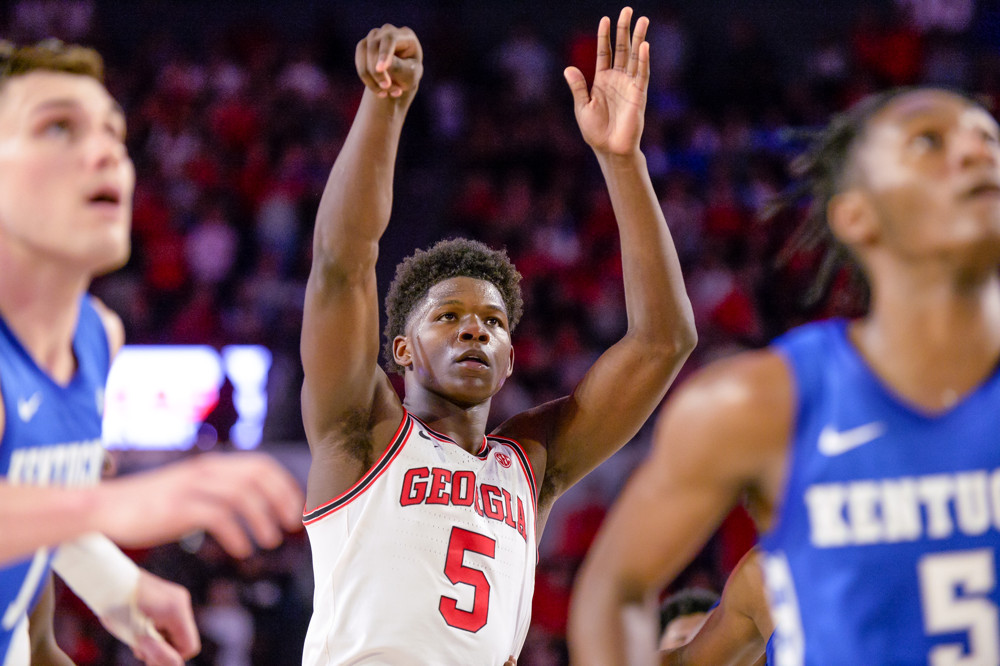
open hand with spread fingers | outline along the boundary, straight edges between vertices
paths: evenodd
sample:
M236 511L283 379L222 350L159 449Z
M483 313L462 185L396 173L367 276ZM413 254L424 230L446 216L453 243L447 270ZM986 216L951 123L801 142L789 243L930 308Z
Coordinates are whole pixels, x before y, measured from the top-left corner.
M358 74L364 84L378 96L382 98L411 98L416 91L423 73L422 48L414 32L409 28L386 24L379 28L374 28L357 44L355 54L355 63Z
M626 6L620 13L617 24L614 48L612 52L610 19L604 16L599 23L595 79L589 93L584 75L577 67L567 67L563 74L573 94L575 115L584 139L595 151L618 155L626 155L638 150L644 123L644 116L650 72L649 45L645 40L649 22L647 17L640 17L630 38L632 9Z

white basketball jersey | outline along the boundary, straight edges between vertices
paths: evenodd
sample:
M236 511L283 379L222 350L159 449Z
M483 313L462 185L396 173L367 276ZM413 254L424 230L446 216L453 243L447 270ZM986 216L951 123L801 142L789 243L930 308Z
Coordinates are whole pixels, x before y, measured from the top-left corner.
M518 656L528 630L536 564L535 521L536 484L526 454L517 441L487 436L479 452L471 454L406 411L392 443L373 467L348 491L303 516L311 546L315 579L314 608L304 648L304 666L353 664L434 665L502 665L511 655Z

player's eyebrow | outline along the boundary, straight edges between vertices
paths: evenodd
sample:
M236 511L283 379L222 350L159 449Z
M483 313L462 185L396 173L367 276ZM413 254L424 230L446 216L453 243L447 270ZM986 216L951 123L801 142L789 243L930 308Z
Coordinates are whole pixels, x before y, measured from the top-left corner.
M74 109L83 107L80 101L73 98L55 98L43 102L39 104L32 109L32 113L41 113L56 109ZM111 106L111 111L113 115L119 116L124 120L125 114L123 107L116 101L112 101Z
M449 299L438 302L435 307L466 305L465 301L454 299ZM484 303L483 305L485 308L505 313L505 309L500 305L496 303Z
M897 118L900 123L905 124L918 120L926 118L941 116L947 113L947 110L943 109L938 101L934 100L924 100L912 104L902 110Z

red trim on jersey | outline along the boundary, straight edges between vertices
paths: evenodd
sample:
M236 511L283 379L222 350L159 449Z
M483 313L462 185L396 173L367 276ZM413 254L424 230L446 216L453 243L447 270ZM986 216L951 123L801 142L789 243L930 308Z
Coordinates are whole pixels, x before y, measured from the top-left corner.
M366 474L347 490L329 501L303 514L303 525L309 525L348 504L362 494L388 467L402 449L413 427L409 413L404 407L402 420L390 444L377 461Z
M504 437L494 435L490 435L488 439L493 439L505 443L513 449L515 453L521 468L525 475L532 491L531 497L533 510L537 517L537 486L529 458L520 443L515 440Z

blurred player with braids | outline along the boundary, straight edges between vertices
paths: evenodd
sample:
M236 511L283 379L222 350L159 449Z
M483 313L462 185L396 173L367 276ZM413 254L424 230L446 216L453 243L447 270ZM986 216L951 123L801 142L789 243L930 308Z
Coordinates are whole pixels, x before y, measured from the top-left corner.
M304 422L313 457L308 483L306 523L313 554L316 587L304 663L501 664L519 653L528 628L538 539L555 498L632 438L650 415L693 346L695 333L676 255L640 149L649 72L648 20L640 17L630 36L631 9L621 11L613 51L609 18L599 22L597 74L590 91L579 69L566 69L579 127L602 168L620 231L628 332L597 360L571 394L511 418L487 436L486 425L492 398L515 368L511 336L522 309L518 275L504 253L467 240L445 241L401 263L387 299L387 368L403 375L406 396L401 402L380 364L375 262L390 217L394 163L403 123L423 73L421 45L411 30L388 25L373 30L356 46L355 63L366 90L348 137L334 166L318 211L302 335Z
M251 552L250 534L260 545L273 546L281 540L281 527L295 527L301 496L293 479L273 461L263 456L207 456L161 470L96 485L105 459L101 438L102 396L110 361L123 342L122 321L86 292L93 277L121 266L128 259L134 170L124 145L125 115L104 87L101 56L89 49L52 41L19 48L5 43L0 47L0 276L0 537L0 661L6 666L27 665L32 648L25 625L52 566L110 630L149 664L179 664L199 651L199 643L187 590L138 569L104 534L128 546L150 545L178 537L199 527L208 529L235 556Z
M622 664L622 610L645 601L692 558L731 507L744 496L761 529L762 562L775 627L773 654L776 664L1000 664L997 549L1000 544L1000 292L1000 147L997 124L987 111L966 97L936 89L907 89L868 98L832 121L801 166L814 202L809 223L861 267L870 289L870 307L862 319L821 321L795 329L764 350L740 354L702 369L669 400L659 419L652 454L630 482L599 535L578 580L571 612L570 633L574 664Z

